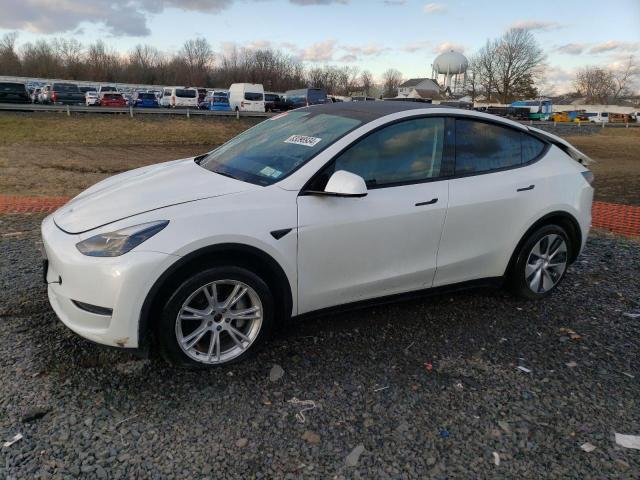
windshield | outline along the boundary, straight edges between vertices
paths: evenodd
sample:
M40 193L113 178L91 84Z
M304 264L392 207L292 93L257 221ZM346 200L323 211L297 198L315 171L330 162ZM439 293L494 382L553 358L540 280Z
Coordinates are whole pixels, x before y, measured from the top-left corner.
M16 83L0 83L0 91L11 92L24 92L25 90L25 86L24 84Z
M73 84L58 83L53 85L53 90L65 92L79 92L77 85Z
M196 90L184 89L176 89L176 96L182 98L196 98L197 96L197 92Z
M212 152L200 162L201 166L213 172L259 185L270 185L287 176L337 140L360 125L362 121L339 116L301 111L282 114L265 121L241 134Z
M264 95L262 93L256 92L245 92L244 99L250 101L261 101L264 99Z

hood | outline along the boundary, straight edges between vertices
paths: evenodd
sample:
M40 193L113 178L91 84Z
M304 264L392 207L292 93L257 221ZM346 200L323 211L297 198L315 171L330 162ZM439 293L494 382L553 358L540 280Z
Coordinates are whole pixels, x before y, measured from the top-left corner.
M54 222L65 232L75 234L82 233L131 216L177 204L240 192L259 187L210 172L196 164L192 158L174 161L137 169L110 177L96 184L80 194L54 213ZM158 219L163 220L162 216L160 212Z

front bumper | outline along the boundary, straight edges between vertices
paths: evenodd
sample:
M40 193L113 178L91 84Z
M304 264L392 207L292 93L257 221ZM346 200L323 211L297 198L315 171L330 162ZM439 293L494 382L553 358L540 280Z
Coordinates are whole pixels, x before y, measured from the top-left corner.
M138 251L131 251L119 257L101 258L85 256L78 251L75 244L84 238L80 235L71 235L59 230L50 215L42 223L42 238L48 265L45 280L48 284L48 298L53 309L61 321L74 332L85 338L101 344L126 348L139 348L139 321L143 302L156 280L178 257L158 252ZM112 310L112 315L96 314L81 308L73 301Z

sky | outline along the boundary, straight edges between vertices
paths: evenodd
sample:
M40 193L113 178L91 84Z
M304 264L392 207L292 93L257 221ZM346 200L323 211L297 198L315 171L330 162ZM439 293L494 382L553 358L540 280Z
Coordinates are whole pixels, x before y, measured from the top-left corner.
M218 53L222 53L234 45L247 48L271 47L282 50L310 64L352 65L370 70L378 80L385 69L394 68L401 71L404 78L430 77L433 60L441 52L453 49L470 56L490 38L496 38L511 27L526 27L532 31L547 55L543 92L555 94L570 90L576 70L589 64L621 68L633 54L640 63L640 0L534 0L490 0L482 1L458 0L431 2L408 0L1 0L0 35L17 30L19 44L45 37L75 38L85 44L101 39L124 54L139 43L150 44L165 52L175 53L186 40L200 36L206 38Z

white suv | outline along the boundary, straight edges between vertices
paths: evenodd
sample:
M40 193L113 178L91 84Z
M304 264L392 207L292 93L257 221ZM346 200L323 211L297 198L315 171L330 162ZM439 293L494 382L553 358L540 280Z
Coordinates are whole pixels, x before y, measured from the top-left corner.
M142 168L111 177L91 187L43 221L42 232L46 254L45 274L50 302L60 319L75 332L100 344L141 349L154 332L166 357L178 364L219 365L240 360L264 343L277 322L315 311L419 293L491 283L504 283L519 296L534 299L546 297L558 284L585 244L591 220L592 174L582 165L589 159L562 139L519 123L481 113L406 102L364 102L313 106L284 113L260 123L208 154Z

